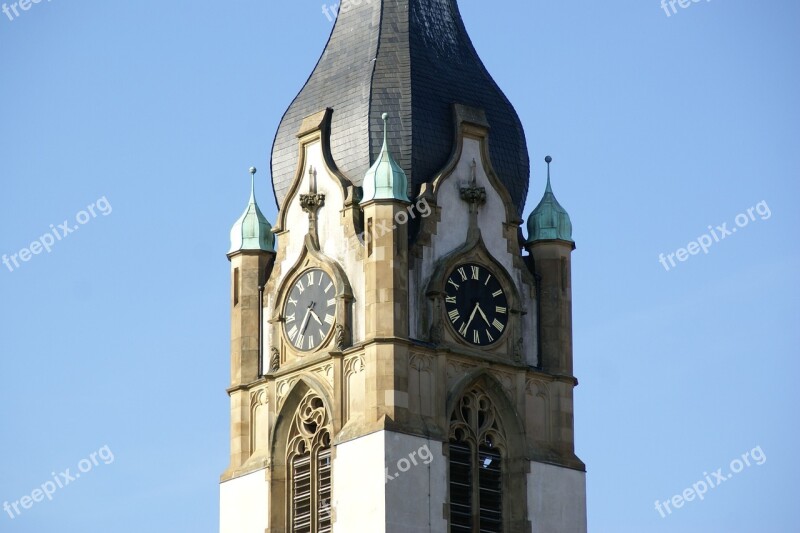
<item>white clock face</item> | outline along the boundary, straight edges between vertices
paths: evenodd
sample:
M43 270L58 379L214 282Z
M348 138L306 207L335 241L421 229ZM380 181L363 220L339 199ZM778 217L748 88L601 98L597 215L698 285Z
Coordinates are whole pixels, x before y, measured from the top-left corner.
M284 329L287 339L296 349L307 352L315 350L325 341L335 322L336 294L334 282L327 273L320 269L311 269L306 271L297 278L288 294L284 307Z

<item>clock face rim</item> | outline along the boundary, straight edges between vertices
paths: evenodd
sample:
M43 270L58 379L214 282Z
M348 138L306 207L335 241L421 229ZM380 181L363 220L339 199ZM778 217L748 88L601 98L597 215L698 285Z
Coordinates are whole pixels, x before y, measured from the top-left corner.
M447 271L447 274L444 279L444 292L443 319L448 325L453 336L463 343L473 348L489 348L494 347L504 340L508 333L511 319L510 314L510 301L508 292L501 281L503 278L497 275L496 271L485 264L478 261L466 261L457 263ZM503 329L497 338L485 344L477 344L459 332L449 316L448 304L446 301L448 283L452 276L457 275L460 268L464 268L477 265L483 272L489 273L496 280L503 297L506 303L506 308L505 319L502 323Z
M336 304L333 304L333 320L330 324L328 331L324 333L321 341L312 348L298 348L289 335L287 318L288 314L287 309L291 295L297 287L298 282L300 281L311 272L320 272L324 274L333 286L333 294L332 299L336 299L336 283L334 277L326 270L317 266L312 266L305 269L293 277L284 296L282 308L282 313L283 323L281 329L284 340L291 349L301 353L309 354L319 350L323 347L327 345L335 329L337 322ZM327 306L323 309L327 310L332 306Z

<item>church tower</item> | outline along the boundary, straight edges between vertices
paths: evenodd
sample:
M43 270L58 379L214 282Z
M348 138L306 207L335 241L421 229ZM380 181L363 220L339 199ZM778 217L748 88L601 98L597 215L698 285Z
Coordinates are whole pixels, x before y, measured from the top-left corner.
M586 533L585 465L574 454L571 281L572 225L553 193L549 169L544 197L528 218L525 236L522 216L529 183L529 160L524 132L516 112L482 64L468 36L455 0L370 0L341 11L319 63L281 120L272 149L271 179L279 212L273 228L263 216L252 191L249 205L231 232L231 448L230 465L221 478L221 533L471 533L486 532Z

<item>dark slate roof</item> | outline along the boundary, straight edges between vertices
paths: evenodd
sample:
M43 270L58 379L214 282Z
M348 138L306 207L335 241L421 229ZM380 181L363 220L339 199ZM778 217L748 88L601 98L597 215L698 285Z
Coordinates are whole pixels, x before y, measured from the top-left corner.
M340 13L326 47L313 72L283 117L274 141L272 156L272 175L276 200L280 204L293 180L298 158L296 134L304 117L329 107L334 109L331 130L331 151L338 167L355 185L360 185L364 175L380 152L382 144L382 113L389 113L389 148L408 176L410 197L414 197L422 183L431 180L446 163L453 149L454 131L452 104L457 103L484 109L490 126L490 153L495 170L509 191L521 216L528 189L529 163L524 131L515 110L484 67L467 34L455 0L371 0Z

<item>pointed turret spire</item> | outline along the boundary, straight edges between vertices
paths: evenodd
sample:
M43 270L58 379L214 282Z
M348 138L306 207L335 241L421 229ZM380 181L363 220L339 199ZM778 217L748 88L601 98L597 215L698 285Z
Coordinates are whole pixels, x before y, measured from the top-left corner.
M548 155L545 159L547 166L547 181L546 188L543 198L528 218L528 243L545 240L560 240L570 242L574 242L572 238L572 223L567 212L556 199L551 186L550 165L552 157Z
M367 172L363 181L363 202L380 199L388 199L409 202L408 193L408 180L405 172L395 160L389 151L387 134L388 126L388 113L383 113L382 118L384 123L383 144L380 154L374 164Z
M251 192L248 205L244 212L234 225L230 233L231 246L229 254L241 251L254 251L275 252L275 237L272 231L272 226L260 210L257 204L255 196L255 175L258 170L254 167L250 167L251 183Z
M546 155L545 161L547 165L547 176L546 189L545 193L553 194L551 183L550 164L552 161L552 157L548 155L547 157Z

